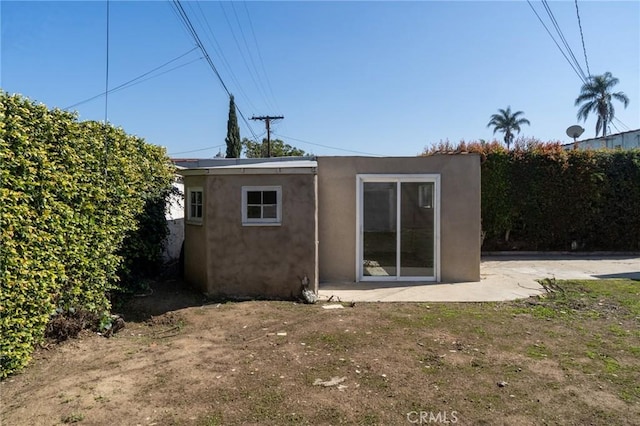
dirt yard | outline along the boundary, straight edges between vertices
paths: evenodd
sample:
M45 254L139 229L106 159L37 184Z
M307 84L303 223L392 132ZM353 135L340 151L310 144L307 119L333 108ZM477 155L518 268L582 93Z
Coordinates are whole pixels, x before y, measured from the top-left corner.
M361 424L562 425L637 425L640 413L640 282L628 280L595 282L563 282L550 297L509 303L357 304L342 303L341 309L324 309L322 304L314 305L268 301L214 303L181 287L178 282L159 283L151 296L133 299L122 309L127 327L110 339L85 331L79 338L38 350L30 367L2 382L2 425L54 425L58 424L107 425Z

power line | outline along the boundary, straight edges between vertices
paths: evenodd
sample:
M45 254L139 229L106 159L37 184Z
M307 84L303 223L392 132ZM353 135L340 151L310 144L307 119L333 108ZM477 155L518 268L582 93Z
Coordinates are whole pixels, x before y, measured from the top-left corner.
M567 56L556 40L538 13L533 6L530 0L527 0L527 2L534 13L547 32L558 48L564 57L583 83L586 83L586 81Z
M202 18L206 26L205 30L205 34L218 57L220 57L223 65L230 76L233 82L239 91L240 96L245 100L248 106L254 110L257 110L243 89L235 75L224 54L223 50L218 41L207 18L205 13L199 2L194 2L198 8L199 14ZM187 4L191 6L191 2Z
M227 94L231 97L231 92L230 92L218 71L216 67L213 63L209 55L199 37L191 21L179 0L173 0L173 4L174 4L179 15L182 21L186 28L193 38L197 45L203 53L210 67L216 76L221 85Z
M173 0L173 3L177 10L183 23L193 38L197 45L202 51L207 62L216 76L228 96L231 97L231 93L227 87L213 62L210 57L205 47L192 24L186 12L182 6L180 0ZM256 136L244 115L236 104L236 109L250 132L255 138Z
M533 6L530 0L527 0L527 2L534 13L569 64L580 79L585 84L592 78L589 66L582 28L577 0L575 0L576 11L577 15L586 67L587 67L587 76L585 74L567 42L546 0L541 0L556 29L569 53L573 60L573 62L569 59L552 34ZM623 126L630 130L630 127L614 116L613 119ZM614 127L619 130L612 121L611 123Z
M264 83L261 78L257 67L256 66L253 55L252 54L243 29L235 7L234 2L230 2L239 29L250 60L252 66L259 83L260 84L259 89L263 95L270 109L274 109L274 106L271 102L264 88ZM245 6L246 9L246 3Z
M104 116L104 122L106 126L108 119L108 102L109 80L109 42L110 12L110 1L108 0L106 2L106 56L105 79L105 93ZM106 139L105 144L106 146Z
M134 78L111 89L108 89L108 83L104 92L76 103L62 109L67 110L82 104L86 103L102 96L106 96L110 93L123 89L130 86L135 84L131 84L142 78L180 59L193 51L197 49L197 46L187 52L157 67ZM156 76L162 75L161 73Z
M108 177L109 141L108 111L109 69L109 55L110 51L109 47L110 33L109 35L110 23L110 1L106 0L106 48L105 53L106 57L105 72L105 93L104 116L104 166L105 184L107 184L106 179Z
M214 146L208 147L193 150L178 152L176 152L168 154L170 156L185 154L190 153L199 152L209 150L226 146L226 144L222 144Z
M222 2L219 2L220 8L222 9L223 15L226 21L241 58L248 72L248 73L256 88L269 108L273 108L268 101L264 91L259 84L254 76L254 74L249 65L243 52L243 50L237 38ZM250 52L248 52L250 59L251 57ZM240 24L238 20L238 24L241 30ZM237 13L236 15L235 15L237 20ZM246 38L245 40L245 46L246 44ZM235 14L235 7L234 12Z
M548 15L556 30L556 31L564 45L566 50L569 54L574 64L580 73L583 81L587 82L587 77L582 68L573 51L567 41L549 5L547 0L542 0L542 3Z
M199 57L183 64L178 65L162 72L139 81L133 82L123 87L116 89L110 89L110 93L116 92L121 90L126 89L154 78L159 77L170 72L204 59L204 57Z
M581 22L578 5L578 1L576 0L575 1L575 3L576 11L580 33L582 44L585 61L588 75L590 77L591 75L589 67L589 64L585 45L583 32Z
M284 138L303 143L315 146L341 151L353 153L366 155L371 156L381 157L384 155L370 153L359 151L342 148L335 147L311 142L291 137L274 132L271 132L275 135Z
M267 84L267 88L268 88L275 105L278 110L280 109L278 105L277 100L272 89L271 83L266 70L259 45L257 39L254 29L252 21L245 1L243 1L244 8L247 16L251 31L258 55L259 60L261 65L261 68L265 77Z
M166 3L178 20L182 24L182 19L175 6L172 2L171 0L170 0ZM192 36L191 35L187 30L184 24L180 26L181 30L183 31L187 38L187 39L192 40Z
M624 127L625 127L627 131L631 130L632 129L623 122L616 117L614 116L613 120L614 119L615 120Z
M569 45L562 32L547 0L541 0L554 26L569 54L573 60L573 62L569 59L560 46L538 14L530 0L526 1L538 18L538 19L560 51L571 67L576 73L584 85L591 79L591 71L589 68L589 62L587 56L587 52L584 41L584 35L582 29L582 24L580 21L580 13L578 7L578 0L575 0L576 9L576 13L578 17L578 25L580 28L580 37L582 41L582 48L584 55L585 63L587 67L587 74L585 74ZM628 129L630 128L616 117L613 118L620 124ZM613 122L610 122L615 128L619 130Z
M620 129L619 129L613 121L610 122L617 131L619 133L621 133Z

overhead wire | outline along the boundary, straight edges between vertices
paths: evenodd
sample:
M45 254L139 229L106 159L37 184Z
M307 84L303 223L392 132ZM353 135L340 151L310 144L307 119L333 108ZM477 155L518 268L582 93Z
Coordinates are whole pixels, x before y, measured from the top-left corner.
M104 122L106 126L108 119L108 102L109 80L109 43L110 37L109 33L110 23L110 1L108 0L106 2L106 58L105 81L105 92L104 115ZM106 146L106 140L105 143Z
M104 116L104 167L105 185L107 185L109 157L109 136L108 113L108 101L109 79L109 70L110 48L110 1L106 0L106 47L105 54L106 58L105 71L105 91Z
M217 148L220 148L227 145L225 144L219 144L221 145L217 145L198 149L193 150L185 151L170 153L167 155L171 156L184 154L198 152L209 150Z
M576 10L580 32L587 73L585 73L563 34L557 21L546 0L541 0L542 3L564 45L572 59L567 56L554 37L532 4L530 0L527 0L527 2L534 13L556 45L562 54L583 83L584 85L591 79L591 75L584 39L583 31L580 18L578 5L576 0L575 1ZM630 130L630 127L614 116L614 119L620 124ZM619 131L613 122L610 123Z
M267 87L272 97L275 106L279 109L278 103L273 91L272 86L268 74L266 70L258 41L255 33L253 23L249 11L247 7L247 1L242 1L247 17L256 49L261 66L265 79L267 83Z
M275 106L271 102L264 87L264 83L261 78L252 53L244 33L243 27L235 7L234 2L230 2L238 27L252 66L259 84L259 89L267 102L269 108L273 110Z
M587 69L587 74L590 78L591 75L589 67L589 64L584 39L583 30L582 28L580 15L579 13L578 0L575 0L575 4L578 23L580 31L581 40L582 44L586 67Z
M229 96L231 96L231 93L228 88L217 69L215 65L212 61L208 53L196 31L191 21L186 12L182 6L180 0L173 0L173 4L174 4L183 24L186 28L195 41L197 46L201 49L210 67L214 73L222 87Z
M585 63L587 70L587 76L586 80L589 80L591 78L591 74L589 66L588 57L585 44L584 37L583 29L581 24L581 20L579 10L578 1L576 0L573 2L575 3L576 13L580 34L583 51ZM615 116L614 115L613 119L615 120L622 126L628 130L631 128ZM611 120L611 123L618 132L621 130Z
M172 2L171 0L168 0L167 3L168 6L180 23L180 27L186 36L188 40L192 41L192 36L186 28L182 22L182 19L175 6Z
M383 155L353 150L342 148L321 144L316 143L300 139L288 136L278 133L272 131L271 134L287 139L310 145L317 146L329 149L353 153L366 155L371 156L382 157Z
M632 129L623 122L616 117L615 118L615 115L613 119L619 123L619 124L625 128L626 128L626 131L628 131Z
M190 61L176 66L162 72L138 81L136 81L126 86L115 89L110 90L110 94L111 93L126 89L135 85L140 84L151 79L159 77L170 72L186 66L198 61L205 59L201 56Z
M536 10L533 6L530 0L527 0L527 2L534 13L549 35L571 67L583 83L586 83L586 81L581 74L576 68L572 62L567 56L554 37Z
M190 19L179 0L173 0L173 3L180 16L182 22L185 26L202 52L207 62L225 91L230 98L232 95L208 53ZM236 103L236 110L249 130L252 135L257 139L256 135L245 116Z
M229 19L225 9L222 2L218 2L219 5L223 13L223 15L228 26L241 58L248 72L249 76L253 82L256 88L260 94L267 105L269 104L264 91L258 83L255 76L248 63L242 48Z
M619 133L621 133L620 129L619 129L613 121L610 122L617 131Z
M75 103L62 109L67 110L91 101L98 98L102 96L108 96L108 94L118 91L136 84L135 82L140 79L151 74L168 65L178 60L192 52L198 48L196 46L190 50L171 60L166 62L163 64L134 78L111 89L108 89L108 82L104 92L94 96L81 101ZM163 73L156 75L158 76L163 74ZM203 58L199 58L198 60ZM152 78L157 76L153 76ZM146 81L146 79L142 81Z
M586 82L588 80L587 76L582 68L573 51L566 39L549 5L547 0L541 0L542 3L556 31L564 45L566 50L570 57L573 63L576 67L582 76L582 80Z
M204 21L205 35L213 48L218 57L222 60L222 63L239 93L238 93L251 109L256 110L255 106L244 90L242 85L240 84L227 60L223 50L218 41L208 20L204 11L199 2L195 2L202 20ZM196 18L199 16L196 13ZM189 3L191 7L192 2Z

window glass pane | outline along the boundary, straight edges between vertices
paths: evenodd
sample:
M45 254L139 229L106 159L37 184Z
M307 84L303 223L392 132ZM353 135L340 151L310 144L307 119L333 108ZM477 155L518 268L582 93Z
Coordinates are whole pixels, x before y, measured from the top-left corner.
M363 276L395 276L397 261L397 184L393 182L365 182L363 188Z
M277 202L277 195L276 191L264 191L263 194L263 204L276 204Z
M189 217L194 219L198 218L202 218L202 208L203 210L202 203L203 195L202 191L190 191L189 200Z
M277 218L277 206L275 205L265 205L263 208L263 218L268 218L273 219Z
M418 184L418 191L419 198L418 202L420 208L433 208L433 203L434 183L426 183L424 184Z
M247 206L247 218L252 219L260 219L261 217L261 210L262 210L260 206Z
M247 204L261 204L262 202L261 195L263 194L259 191L248 191L247 194Z
M433 206L434 183L425 183L403 182L401 186L401 254L400 275L410 277L429 277L434 276L434 240L435 220Z

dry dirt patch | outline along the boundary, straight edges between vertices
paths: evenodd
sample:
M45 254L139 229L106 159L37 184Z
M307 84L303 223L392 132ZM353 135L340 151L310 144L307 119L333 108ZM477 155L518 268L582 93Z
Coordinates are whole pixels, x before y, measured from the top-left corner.
M605 295L607 311L597 312L601 296L584 301L584 306L570 313L561 300L503 303L434 304L359 304L334 310L291 302L263 301L212 303L174 283L158 284L152 296L131 300L124 311L127 327L109 340L87 331L75 339L38 351L30 367L2 383L2 425L103 424L151 425L284 424L407 424L423 415L441 422L456 420L458 424L634 424L640 416L640 350L639 317L634 315L634 293L628 293L624 302ZM620 304L624 309L610 309L610 304ZM337 382L330 386L314 384L318 382Z

